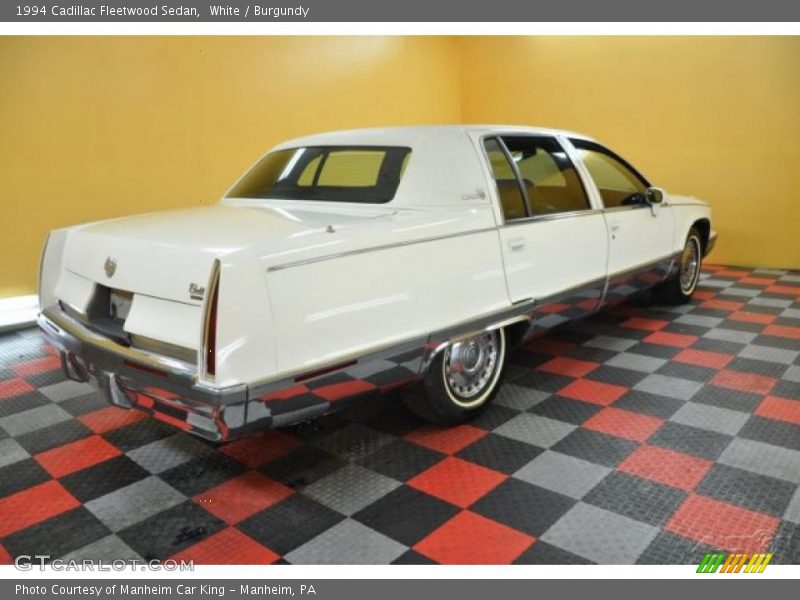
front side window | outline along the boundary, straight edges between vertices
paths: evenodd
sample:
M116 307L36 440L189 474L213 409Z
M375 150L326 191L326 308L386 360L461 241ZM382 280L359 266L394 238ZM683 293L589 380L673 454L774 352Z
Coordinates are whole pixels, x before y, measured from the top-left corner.
M645 191L649 187L647 181L626 162L621 158L609 150L598 144L584 140L571 140L597 187L606 208L642 205L646 204Z
M411 151L404 147L366 147L320 146L280 150L269 154L260 161L236 184L226 197L233 198L278 199L327 201L365 203L386 203L394 197Z
M503 136L502 139L518 170L534 216L548 215L589 209L590 205L579 176L574 166L564 150L554 138L535 136Z

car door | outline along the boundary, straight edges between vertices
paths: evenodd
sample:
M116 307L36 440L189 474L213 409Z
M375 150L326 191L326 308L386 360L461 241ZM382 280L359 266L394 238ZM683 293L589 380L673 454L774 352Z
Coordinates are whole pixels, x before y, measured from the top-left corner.
M532 300L536 302L536 327L546 329L596 310L601 299L605 283L608 239L602 209L593 205L571 158L560 141L553 136L510 133L477 137L489 171L495 183L494 190L502 221L499 231L510 299L516 303Z
M609 283L605 300L612 303L633 293L652 286L667 275L672 259L672 245L674 234L674 216L666 197L660 205L649 205L645 198L645 191L651 186L642 175L621 157L598 143L572 137L569 141L574 147L576 158L589 176L589 184L603 205L608 231L608 269Z

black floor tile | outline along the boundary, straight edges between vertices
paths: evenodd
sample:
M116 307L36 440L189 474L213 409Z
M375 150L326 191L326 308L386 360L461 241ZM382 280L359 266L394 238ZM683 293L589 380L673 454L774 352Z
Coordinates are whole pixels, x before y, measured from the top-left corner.
M354 519L381 533L410 547L417 543L458 513L459 509L452 505L424 493L405 486L401 486L355 514Z

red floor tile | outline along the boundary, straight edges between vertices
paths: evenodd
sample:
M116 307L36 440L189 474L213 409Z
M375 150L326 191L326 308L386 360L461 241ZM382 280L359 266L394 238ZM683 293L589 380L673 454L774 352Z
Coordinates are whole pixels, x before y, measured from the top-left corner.
M741 508L702 496L691 494L674 513L666 525L667 530L687 538L701 542L717 549L732 552L764 552L769 545L779 524L779 519L765 514Z
M560 395L569 398L602 405L608 405L615 401L628 391L626 387L590 380L581 379L572 382L557 392Z
M364 380L354 380L351 381L327 385L314 389L312 392L330 402L377 390L377 387Z
M610 407L606 407L583 424L585 428L634 441L643 442L662 426L663 421L654 417Z
M620 324L623 327L647 331L657 331L662 329L670 323L664 320L650 319L638 317L633 317Z
M512 562L534 542L535 538L477 514L464 510L447 522L414 546L414 550L442 564L508 564Z
M443 427L432 425L425 425L406 434L405 439L425 447L447 454L453 454L488 434L488 432L468 424L463 424L458 426L448 427Z
M682 351L673 357L673 360L683 363L719 369L723 368L735 358L734 356L722 353L698 350L689 348Z
M678 452L647 445L641 445L616 468L620 471L678 488L690 492L702 480L713 465L713 461L703 459Z
M773 396L767 396L756 409L755 414L762 417L800 425L800 401Z
M761 332L766 335L791 339L800 340L800 327L769 325Z
M251 468L257 468L291 451L304 445L302 441L290 435L279 430L268 430L244 437L226 444L220 448L220 452Z
M561 303L552 303L543 306L537 309L537 312L544 314L560 313L569 309L570 305L565 304Z
M194 497L193 501L207 511L231 525L235 524L279 502L294 493L292 489L259 473L251 471L227 481Z
M752 373L747 373L733 370L723 369L716 374L709 382L720 387L741 391L759 394L768 394L777 381L772 378Z
M713 298L717 295L713 291L697 289L694 294L693 298L696 300L708 300Z
M4 498L0 500L0 538L39 523L67 511L80 506L80 502L69 493L58 481L51 480Z
M715 272L715 277L739 278L747 276L750 272L745 270L726 269L722 269Z
M288 399L305 394L309 392L309 387L299 384L286 389L267 393L261 396L259 399L266 402Z
M465 508L479 499L506 479L506 475L484 467L453 457L448 457L410 480L406 483L411 487L461 507Z
M771 285L775 283L776 279L767 277L756 277L748 276L740 279L738 283L743 284L755 285L760 286L767 286Z
M136 410L119 408L115 406L109 406L77 417L78 420L95 433L100 434L134 423L146 417L145 414Z
M180 399L180 394L174 392L160 387L154 386L145 386L142 391L148 395L152 396L158 399L167 401L171 400Z
M171 556L170 559L178 561L192 561L196 564L207 565L271 564L280 558L278 554L258 543L243 533L233 528L226 528L183 550Z
M800 286L771 285L766 288L765 292L769 293L790 295L800 297Z
M19 378L0 381L0 400L35 391L36 388L23 379Z
M98 435L93 436L64 445L38 454L33 457L50 475L58 478L82 470L120 455L121 451Z
M720 310L735 311L741 310L746 303L734 301L713 299L708 299L700 304L700 308Z
M11 365L11 369L17 376L22 377L33 375L39 373L56 370L61 368L61 361L59 356L54 356L50 355L48 356Z
M557 357L537 367L537 370L558 374L565 375L576 378L582 377L599 367L597 363L581 360L573 359L566 357Z
M668 332L659 331L653 333L642 340L647 343L682 348L687 348L697 341L698 337L696 336L684 334L679 334Z
M736 321L763 324L770 324L778 317L771 314L747 311L742 311L735 311L729 315L729 318Z

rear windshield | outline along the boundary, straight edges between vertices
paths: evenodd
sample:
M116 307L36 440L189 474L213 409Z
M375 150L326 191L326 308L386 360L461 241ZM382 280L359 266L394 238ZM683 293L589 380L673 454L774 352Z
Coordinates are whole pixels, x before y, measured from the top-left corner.
M255 165L235 186L227 196L231 198L260 198L369 203L386 203L394 197L411 151L409 147L394 147L318 146L281 150L268 154Z

